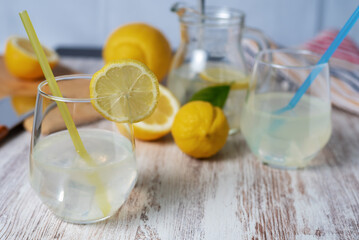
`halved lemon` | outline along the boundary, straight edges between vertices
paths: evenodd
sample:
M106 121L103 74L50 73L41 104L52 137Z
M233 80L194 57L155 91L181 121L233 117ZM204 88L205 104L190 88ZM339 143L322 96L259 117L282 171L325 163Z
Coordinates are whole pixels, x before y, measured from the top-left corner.
M215 84L227 84L231 85L231 89L237 90L241 89L245 89L248 87L249 81L249 77L237 70L228 67L222 66L216 66L214 67L209 67L207 68L199 74L202 79L212 83Z
M107 119L117 122L137 122L146 118L152 114L156 108L159 96L159 86L157 78L147 66L138 61L130 59L125 59L112 62L107 64L100 70L93 75L90 84L90 95L92 99L92 104L97 111Z
M40 65L38 61L35 53L30 42L27 38L17 36L13 36L8 39L6 46L4 57L6 66L10 73L17 77L24 79L36 79L42 77L43 73ZM59 56L56 52L49 48L42 46L51 68L54 68L57 64L59 60Z
M160 138L164 136L170 132L176 114L180 107L180 103L177 99L169 89L159 84L160 95L157 107L152 115L148 118L140 122L134 124L134 135L137 139L146 140L155 140Z

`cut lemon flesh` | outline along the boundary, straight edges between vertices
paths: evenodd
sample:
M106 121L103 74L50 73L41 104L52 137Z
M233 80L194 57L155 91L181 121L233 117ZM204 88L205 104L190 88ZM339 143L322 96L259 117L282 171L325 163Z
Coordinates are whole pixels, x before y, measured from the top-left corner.
M30 42L27 38L17 36L13 36L8 39L6 46L4 57L7 68L9 72L18 77L25 79L35 79L43 76L43 73L34 51ZM56 52L49 48L42 46L51 68L53 68L58 64L59 58Z
M211 67L207 68L203 71L200 73L200 77L204 80L210 82L214 84L227 84L231 85L231 89L237 90L238 89L244 89L248 87L249 79L249 77L243 73L237 70L228 67L222 66L218 66L214 67Z
M90 93L92 104L97 111L107 119L117 122L138 122L150 116L156 108L159 96L159 85L156 76L150 71L146 65L138 61L130 59L125 59L112 62L107 64L100 70L93 75L90 85Z
M154 140L164 136L170 132L175 115L180 108L180 104L177 99L169 89L159 84L160 95L157 107L153 113L150 117L140 122L134 124L134 134L137 139L146 140Z

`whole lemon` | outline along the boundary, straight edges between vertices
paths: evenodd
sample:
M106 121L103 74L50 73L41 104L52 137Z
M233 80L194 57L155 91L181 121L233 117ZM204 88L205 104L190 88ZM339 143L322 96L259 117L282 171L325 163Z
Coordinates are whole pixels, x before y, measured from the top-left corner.
M201 101L194 101L188 103L181 108L176 115L172 127L172 134L176 144L185 153L196 158L207 158L217 153L224 145L228 136L229 126L226 117L221 109L207 102Z
M103 58L106 63L115 60L130 58L140 61L149 67L154 73L160 82L165 77L168 72L170 66L172 54L170 45L165 36L157 29L145 23L132 23L120 27L111 33L104 46L103 51Z

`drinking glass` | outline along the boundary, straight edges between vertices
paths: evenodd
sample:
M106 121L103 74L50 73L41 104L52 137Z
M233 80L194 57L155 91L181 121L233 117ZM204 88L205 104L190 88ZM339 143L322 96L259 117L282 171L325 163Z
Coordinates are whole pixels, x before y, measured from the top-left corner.
M310 162L327 143L331 135L331 111L329 67L327 63L315 65L321 56L308 51L291 49L264 50L257 55L243 110L241 114L240 124L243 135L251 150L262 162L275 167L286 168L301 168L307 166ZM310 73L317 68L321 68L320 72L294 109L279 114L275 112L286 106Z
M44 204L57 216L66 221L76 223L90 223L103 220L114 214L127 199L137 180L137 173L135 157L135 148L132 125L127 123L120 124L109 121L102 116L92 107L89 86L92 75L69 75L57 77L56 79L63 97L53 96L46 81L42 82L38 88L31 141L30 164L30 182L33 189ZM77 152L57 106L58 101L66 104L86 150L92 160L91 164L82 158Z

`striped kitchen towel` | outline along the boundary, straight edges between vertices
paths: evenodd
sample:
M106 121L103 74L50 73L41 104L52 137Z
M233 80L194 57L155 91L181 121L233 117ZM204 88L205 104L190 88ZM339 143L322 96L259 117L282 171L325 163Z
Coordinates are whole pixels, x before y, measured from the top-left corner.
M346 37L333 55L329 62L331 78L331 97L333 105L359 115L359 49L349 37ZM339 32L338 30L327 30L322 32L312 40L304 44L302 48L321 54L323 54Z
M359 115L359 49L353 41L348 37L346 37L341 44L332 57L329 62L331 79L331 100L333 105L339 108L350 112ZM305 49L322 55L336 36L338 32L337 30L327 30L322 32L313 39L298 47L301 49ZM244 46L246 58L250 66L253 66L256 54L258 50L256 44L252 41L244 41ZM270 42L271 48L279 48L276 44Z

